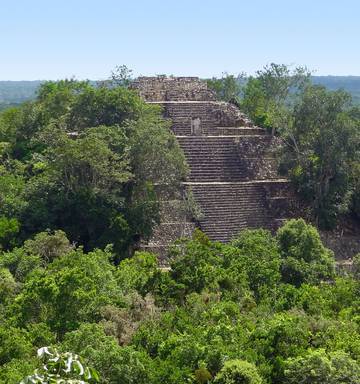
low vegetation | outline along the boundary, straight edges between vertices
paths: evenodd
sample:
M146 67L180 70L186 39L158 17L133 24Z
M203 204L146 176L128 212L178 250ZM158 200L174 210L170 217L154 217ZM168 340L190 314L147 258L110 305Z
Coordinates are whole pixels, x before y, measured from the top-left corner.
M41 233L21 247L3 253L0 258L1 303L0 308L0 383L15 383L42 370L42 364L36 357L36 350L44 346L51 346L50 353L69 358L69 351L82 357L82 363L91 367L94 380L99 376L100 383L278 383L358 383L360 378L359 281L356 272L336 274L333 253L323 246L315 228L300 220L290 220L273 236L265 230L248 230L243 232L230 244L212 243L198 230L192 239L179 241L170 252L171 268L167 273L159 269L154 255L140 251L114 267L111 249L85 252L83 248L71 245L63 232ZM63 377L77 378L75 370ZM64 365L58 363L56 373Z

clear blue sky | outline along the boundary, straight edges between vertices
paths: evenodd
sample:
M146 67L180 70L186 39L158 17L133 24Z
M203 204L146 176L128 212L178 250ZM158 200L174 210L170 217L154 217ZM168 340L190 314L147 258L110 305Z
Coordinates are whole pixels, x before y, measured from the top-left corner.
M151 75L162 74L210 76L219 75L224 71L232 73L246 72L251 73L270 62L305 65L323 75L360 75L360 0L216 0L147 0L116 0L0 0L0 80L58 79L68 77L99 79L106 78L116 65L124 64L133 69L135 74Z

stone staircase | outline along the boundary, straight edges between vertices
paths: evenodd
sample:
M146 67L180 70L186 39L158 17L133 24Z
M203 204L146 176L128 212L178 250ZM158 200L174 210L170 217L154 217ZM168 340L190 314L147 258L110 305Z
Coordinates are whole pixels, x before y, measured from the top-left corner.
M214 181L212 182L229 181L241 181L246 179L246 170L241 164L233 137L199 136L180 136L178 140L183 150L190 169L189 181L199 182L202 181L207 182Z
M155 229L153 238L143 248L157 252L166 265L166 249L172 241L181 236L190 236L196 225L214 241L228 242L244 228L267 228L274 231L289 217L293 214L291 186L287 180L278 177L275 153L279 143L262 128L254 126L251 121L232 104L215 101L215 97L206 87L206 83L194 78L161 78L139 78L134 86L147 102L162 105L164 117L172 120L172 129L184 153L190 169L188 179L183 184L181 193L184 198L173 202L163 201L162 224ZM183 209L190 195L198 210L197 216Z
M242 229L249 228L266 228L271 230L275 230L285 217L282 217L283 207L281 211L278 210L279 203L286 204L288 200L288 196L278 197L271 196L266 187L270 184L281 189L288 181L279 179L272 181L230 182L190 183L186 183L186 187L190 188L195 198L202 210L203 215L199 220L200 228L208 235L210 239L226 242L238 234ZM272 203L276 200L277 204Z
M259 150L255 154L251 142L255 139L258 147L258 143L263 143L263 147L271 144L268 136L263 135L259 135L255 132L253 135L249 135L250 132L246 131L246 135L218 136L177 136L180 145L183 150L190 169L190 173L188 181L198 182L202 181L206 182L243 181L248 181L254 178L254 168L265 168L261 165L266 162L269 168L265 174L257 173L256 179L277 179L277 165L274 158L271 154L263 153Z

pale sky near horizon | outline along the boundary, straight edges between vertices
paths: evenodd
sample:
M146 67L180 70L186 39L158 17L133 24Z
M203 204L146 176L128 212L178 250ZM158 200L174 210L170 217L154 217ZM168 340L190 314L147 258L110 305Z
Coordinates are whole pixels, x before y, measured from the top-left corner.
M219 1L209 0L141 0L124 1L108 0L97 1L93 0L0 0L0 80L19 80L56 79L68 77L99 79L107 78L114 66L124 64L134 70L135 75L151 75L160 74L189 75L205 77L218 76L224 71L236 74L242 72L251 73L271 62L300 65L305 65L319 75L360 75L360 0L268 0L223 0Z

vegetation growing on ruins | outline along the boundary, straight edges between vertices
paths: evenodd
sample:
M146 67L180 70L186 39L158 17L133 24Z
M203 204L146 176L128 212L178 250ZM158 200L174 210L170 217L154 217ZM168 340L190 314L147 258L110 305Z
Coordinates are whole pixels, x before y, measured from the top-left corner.
M71 241L83 246L86 251L112 243L116 255L126 254L140 236L145 238L151 234L152 226L158 221L158 206L154 190L155 184L165 181L174 189L186 174L185 161L176 141L161 116L158 107L147 105L133 92L123 87L105 86L96 88L85 82L61 81L44 83L39 91L37 100L3 112L0 118L1 163L0 190L2 203L0 240L2 248L6 250L40 231L58 229L64 230Z
M360 218L359 202L360 166L360 108L353 104L351 95L341 90L327 90L324 86L314 85L311 81L311 73L305 68L300 67L293 70L285 65L272 64L256 72L256 76L250 76L242 86L238 79L230 74L220 79L213 79L207 82L218 96L228 101L233 100L256 124L268 128L272 133L281 137L284 142L281 168L293 181L300 195L311 206L316 223L322 228L328 229L336 226L340 214L349 212Z
M144 103L134 92L126 88L129 72L120 66L109 81L96 88L86 82L66 81L45 83L40 89L36 100L0 114L1 163L0 168L0 383L119 383L156 384L161 383L274 384L303 382L338 384L342 383L357 384L360 380L360 255L355 257L353 271L336 271L333 253L322 244L317 229L300 219L287 221L275 234L263 229L242 231L230 244L213 242L197 229L191 239L180 239L168 252L170 270L160 270L155 254L132 251L139 238L149 236L159 216L159 205L155 195L156 186L165 182L175 190L187 171L184 157L158 107ZM359 112L349 105L347 95L306 84L306 73L299 69L296 83L285 67L279 67L282 93L274 86L274 99L255 108L253 118L261 111L269 129L296 144L298 152L289 147L285 166L305 196L315 196L314 211L326 226L346 207L359 214L360 169L358 151ZM237 99L229 92L226 97L245 106L251 92L264 92L259 73L243 90L244 98ZM270 66L263 74L274 77ZM287 125L278 124L279 115Z

